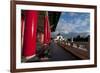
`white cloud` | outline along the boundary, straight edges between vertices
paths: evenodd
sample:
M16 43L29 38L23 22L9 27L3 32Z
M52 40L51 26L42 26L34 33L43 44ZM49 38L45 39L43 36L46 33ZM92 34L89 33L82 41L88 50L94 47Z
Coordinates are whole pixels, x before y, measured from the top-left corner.
M62 19L57 25L56 30L56 31L62 33L60 32L66 33L70 32L75 28L71 26L73 25L66 22L66 21Z
M69 12L70 16L76 16L78 14L74 12L70 12L70 14Z
M89 25L90 26L89 22L90 24L89 14L87 17L86 14L84 18L79 17L75 18L73 18L73 19L69 21L64 18L63 20L63 18L61 19L60 20L57 25L56 30L57 34L59 31L59 33L64 32L62 33L75 32L86 32L90 30L90 29ZM72 16L76 15L76 13L71 12L70 15ZM63 13L61 14L65 16L66 13Z

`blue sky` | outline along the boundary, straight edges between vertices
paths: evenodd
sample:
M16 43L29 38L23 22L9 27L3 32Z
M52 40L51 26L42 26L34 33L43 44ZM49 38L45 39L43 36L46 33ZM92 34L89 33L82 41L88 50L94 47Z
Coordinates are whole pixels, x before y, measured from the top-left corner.
M77 12L62 12L58 23L56 29L55 33L63 33L61 32L65 33L74 32L80 33L85 32L90 32L90 13L85 13L79 12L81 13Z

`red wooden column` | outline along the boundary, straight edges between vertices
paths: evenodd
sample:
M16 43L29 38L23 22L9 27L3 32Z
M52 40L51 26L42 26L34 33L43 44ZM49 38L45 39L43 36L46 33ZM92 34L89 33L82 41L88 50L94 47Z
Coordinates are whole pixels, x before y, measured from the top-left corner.
M44 44L49 44L50 42L50 38L51 34L50 36L51 31L50 30L50 26L48 16L48 12L46 12L45 20L44 27Z
M23 49L23 56L26 57L32 56L36 54L36 37L37 27L38 13L37 11L32 10L29 10L25 11L25 27L24 36Z

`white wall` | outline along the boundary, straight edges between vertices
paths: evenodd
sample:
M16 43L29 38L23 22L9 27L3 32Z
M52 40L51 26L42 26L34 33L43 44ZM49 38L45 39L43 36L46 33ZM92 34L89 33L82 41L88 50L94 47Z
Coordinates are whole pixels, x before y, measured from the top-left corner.
M10 71L9 72L10 66L10 0L1 0L0 5L0 73L9 73ZM53 72L60 73L99 73L100 71L100 56L99 58L100 52L100 43L99 45L100 41L100 32L99 34L100 28L100 19L99 21L100 17L100 4L99 0L32 0L34 1L49 2L64 3L83 4L94 5L98 5L98 16L97 14L98 18L98 52L97 50L98 54L98 66L97 68L93 68L77 69L69 69L65 70L49 71L45 71L45 73L49 73ZM44 73L44 71L40 71L42 72L33 72L36 73Z

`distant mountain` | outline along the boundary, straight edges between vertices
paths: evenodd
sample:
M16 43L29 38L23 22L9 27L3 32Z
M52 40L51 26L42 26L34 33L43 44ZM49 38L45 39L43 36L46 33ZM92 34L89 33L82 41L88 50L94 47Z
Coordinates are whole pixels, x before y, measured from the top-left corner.
M63 34L65 33L61 34L61 35L66 38L77 37L79 35L81 37L86 37L90 34L88 32L78 33L74 32L70 32L67 34Z
M91 34L88 32L83 32L85 33L80 33L78 34L82 37L86 37Z
M90 36L89 32L78 33L76 32L70 32L66 34L62 32L63 33L59 33L65 38L78 37L76 36L80 35L80 37L87 37L89 34ZM52 37L56 37L58 35L56 34L52 34Z

